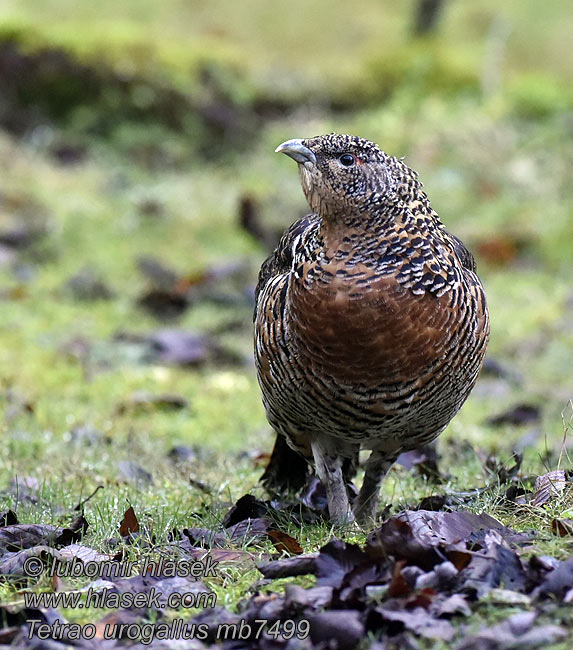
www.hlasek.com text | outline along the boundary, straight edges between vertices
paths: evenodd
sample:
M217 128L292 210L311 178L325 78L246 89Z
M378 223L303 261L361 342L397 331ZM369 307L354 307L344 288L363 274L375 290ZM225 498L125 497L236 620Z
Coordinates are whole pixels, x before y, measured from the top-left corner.
M44 592L40 593L24 592L24 599L26 608L69 608L76 609L99 608L107 608L111 609L122 608L128 609L133 608L177 609L184 608L215 608L217 598L215 593L208 591L186 592L173 592L166 595L161 591L153 587L144 592L117 592L115 588L95 589L89 586L87 590L63 592Z

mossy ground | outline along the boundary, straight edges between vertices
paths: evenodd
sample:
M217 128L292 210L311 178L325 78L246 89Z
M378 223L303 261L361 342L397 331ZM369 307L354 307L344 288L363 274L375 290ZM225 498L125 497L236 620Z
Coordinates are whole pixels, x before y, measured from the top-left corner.
M564 80L570 77L573 60L562 42L572 28L566 2L553 2L551 11L539 11L534 3L508 2L501 17L509 26L501 81L489 92L480 84L497 2L481 3L479 9L455 3L448 9L436 43L410 47L406 36L411 12L394 2L382 12L378 2L367 2L359 15L346 3L284 3L233 3L127 2L89 7L59 0L37 4L11 0L0 8L0 32L18 34L24 51L58 47L91 67L105 49L101 65L143 76L154 89L160 76L162 86L204 92L193 70L207 59L237 107L271 97L290 104L286 114L258 124L245 140L212 158L201 154L213 133L203 132L199 149L193 132L118 120L104 138L86 127L85 110L18 135L0 131L0 226L40 224L47 233L37 243L4 263L1 269L0 373L3 411L0 462L0 487L5 489L15 477L34 477L40 486L34 501L7 492L0 496L0 509L15 508L21 522L60 523L98 485L105 486L84 507L90 525L85 543L104 551L128 504L132 504L147 536L161 544L172 529L195 525L214 526L237 498L248 492L263 496L258 480L262 469L253 459L272 445L251 362L251 307L247 298L224 305L202 300L186 311L175 326L201 332L226 331L219 340L246 360L244 364L210 365L194 370L143 362L134 349L113 339L119 331L144 334L163 326L136 304L147 282L135 268L138 256L150 254L188 277L233 259L246 262L245 290L255 284L257 269L266 253L238 224L239 198L254 195L266 222L286 226L306 210L293 164L271 152L284 139L335 130L369 137L416 169L441 219L476 252L491 311L492 333L489 355L509 371L510 378L482 377L469 401L441 438L442 465L450 477L444 486L430 486L398 465L384 483L382 502L405 506L436 491L467 491L495 480L484 471L483 458L489 453L509 463L515 446L524 451L523 477L570 466L573 335L573 191L570 180L573 163L573 101ZM507 507L502 484L470 503L516 528L540 530L539 552L563 557L572 553L570 540L551 536L550 519L571 512L571 492L544 509ZM111 300L79 301L64 288L68 278L86 266L95 269L115 294ZM222 605L234 608L257 577L256 569L228 567L214 586ZM120 409L119 405L140 390L185 396L190 406L180 411ZM529 427L488 427L486 418L523 401L541 406L542 421ZM319 548L332 534L328 526L299 527L283 522L307 552ZM79 142L88 152L75 164L64 164L54 156L54 143ZM135 484L121 477L117 462L131 460L152 474L151 484ZM175 444L197 447L196 460L175 466L166 455ZM483 606L483 621L494 622L500 610ZM210 486L208 495L189 484L189 475ZM3 602L19 598L6 584L0 590ZM79 426L94 430L89 440L72 434ZM74 353L73 340L87 346L85 355ZM151 215L142 207L150 201L159 208ZM396 62L408 53L403 75ZM329 102L353 109L329 110Z

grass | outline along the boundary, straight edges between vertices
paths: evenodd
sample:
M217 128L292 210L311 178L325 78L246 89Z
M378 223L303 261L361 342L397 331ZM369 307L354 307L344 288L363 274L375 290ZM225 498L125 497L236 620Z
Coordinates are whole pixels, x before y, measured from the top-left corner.
M163 326L135 304L147 284L136 269L136 257L150 253L187 277L229 260L245 260L247 276L237 294L252 286L265 253L237 223L240 196L254 195L266 222L285 226L306 210L293 164L272 154L275 145L288 138L333 130L355 132L376 141L418 170L433 204L447 225L476 251L491 310L492 332L489 354L509 370L510 379L484 376L441 440L443 463L451 477L443 487L430 486L398 466L383 485L382 501L399 508L435 492L470 490L493 480L484 472L482 456L491 453L509 463L515 445L524 451L523 478L572 464L562 449L570 445L571 398L573 197L569 179L572 162L570 103L561 104L554 92L570 76L573 59L559 47L572 26L566 2L555 2L549 12L516 1L504 3L503 14L510 25L502 87L487 97L479 89L441 88L409 62L410 73L381 104L377 90L361 110L339 112L311 102L263 124L248 144L209 161L196 153L187 135L120 124L109 140L82 133L88 154L79 164L63 165L53 158L53 142L76 142L78 122L52 124L18 138L0 131L0 226L41 224L48 235L0 267L1 322L0 351L3 452L0 456L0 488L5 488L16 477L31 477L40 482L36 500L0 493L0 509L15 508L22 523L66 522L75 505L100 485L105 486L84 507L90 526L84 543L106 551L128 504L132 504L149 540L164 544L172 528L218 524L231 503L247 491L263 498L255 456L272 445L251 361L251 308L247 300L223 306L205 300L192 306L175 325L200 332L215 332L239 322L218 339L245 358L244 365L209 365L196 371L143 362L137 349L113 340L117 332L147 333ZM82 60L97 60L106 34L105 61L182 90L189 81L189 71L208 53L224 71L238 65L240 84L232 83L235 100L268 95L301 98L311 89L341 97L351 78L362 89L388 77L387 63L404 47L409 13L391 2L380 17L378 1L365 2L359 16L345 3L286 5L249 2L248 10L234 3L144 3L123 2L108 12L60 0L40 4L10 0L0 8L0 30L27 33L29 51L47 44L64 47ZM570 514L570 492L543 509L508 507L501 497L506 488L496 485L469 505L519 529L541 530L537 552L563 558L571 554L570 541L550 535L551 518ZM467 54L465 70L478 80L496 3L486 2L471 10L457 3L447 10L435 62L447 51ZM259 576L251 563L227 567L212 585L220 604L233 609ZM95 269L116 294L112 300L86 303L72 298L64 287L69 278L87 265ZM507 425L500 430L485 424L487 417L521 401L542 406L542 421L526 429ZM180 411L118 409L134 393L141 390L185 396L190 406ZM327 525L298 527L285 520L285 528L308 551L317 550L333 533ZM153 475L151 485L133 483L120 474L118 461L134 461ZM166 456L174 445L195 446L197 458L186 465L174 465ZM491 624L511 610L482 605L478 622ZM152 164L140 154L150 142L170 164ZM19 600L15 586L1 585L0 601ZM189 485L189 475L211 487L208 495ZM456 73L445 64L440 77L453 84ZM159 206L158 215L147 215L142 207L150 200ZM250 549L256 557L272 550L266 542ZM94 435L83 439L74 432L83 427ZM499 254L500 246L516 251L507 258ZM330 29L316 29L325 15ZM89 352L77 354L78 340ZM269 588L283 590L283 580Z

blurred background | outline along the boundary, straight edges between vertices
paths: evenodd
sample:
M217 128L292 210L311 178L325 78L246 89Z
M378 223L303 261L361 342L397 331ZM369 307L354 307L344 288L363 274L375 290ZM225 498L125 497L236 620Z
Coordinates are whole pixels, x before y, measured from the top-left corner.
M294 163L272 152L283 140L335 131L365 136L418 171L431 200L445 224L475 252L491 308L492 334L487 366L472 397L445 434L443 446L462 439L476 452L510 458L514 447L525 452L528 466L555 465L572 422L573 370L573 13L568 0L485 0L475 3L446 0L303 0L112 0L87 3L71 0L1 0L0 9L0 371L5 444L0 456L0 471L44 475L48 470L98 481L119 458L122 479L173 476L162 460L179 452L191 462L204 452L219 460L218 470L234 469L225 481L255 480L273 439L265 420L251 358L253 290L259 266L284 228L307 211Z

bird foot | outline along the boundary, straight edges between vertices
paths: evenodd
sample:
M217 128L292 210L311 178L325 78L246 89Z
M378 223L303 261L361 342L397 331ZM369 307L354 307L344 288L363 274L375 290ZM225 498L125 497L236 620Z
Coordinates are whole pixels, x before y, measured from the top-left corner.
M355 523L355 516L353 512L350 508L346 509L337 509L335 504L329 504L329 514L330 520L334 527L339 528Z
M370 499L370 502L364 503L360 503L357 498L353 512L355 520L359 525L365 528L370 528L376 523L377 503L378 503L377 499Z

